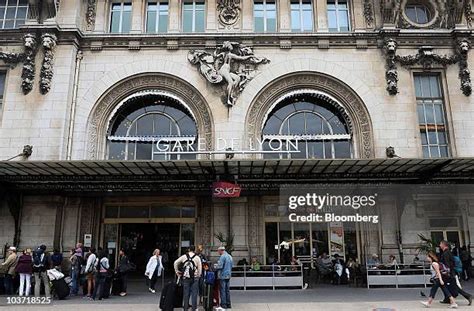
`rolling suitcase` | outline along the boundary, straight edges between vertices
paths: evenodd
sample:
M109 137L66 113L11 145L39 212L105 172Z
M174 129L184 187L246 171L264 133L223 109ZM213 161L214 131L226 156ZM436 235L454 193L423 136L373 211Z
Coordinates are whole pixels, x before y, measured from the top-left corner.
M176 308L182 307L183 295L183 290L182 286L180 286L175 282L170 282L164 286L161 292L160 302L159 306L161 310L166 311L172 311Z
M111 282L112 282L111 287L112 287L111 292L112 295L118 295L121 293L122 289L122 285L121 280L118 276L114 276Z
M62 300L66 298L70 293L70 288L64 279L65 278L62 278L58 280L52 280L51 282L53 286L55 293L59 300Z
M212 311L214 306L214 286L209 284L205 284L204 288L203 299L203 306L205 311Z

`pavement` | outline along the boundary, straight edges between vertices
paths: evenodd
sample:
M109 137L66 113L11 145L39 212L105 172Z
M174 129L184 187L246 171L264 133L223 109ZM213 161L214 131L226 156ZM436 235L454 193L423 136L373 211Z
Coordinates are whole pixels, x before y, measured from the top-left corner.
M420 290L428 295L430 289L410 288L399 289L391 288L381 288L377 289L357 288L345 286L321 285L305 290L296 289L292 290L278 290L274 291L268 290L232 290L231 295L233 308L227 311L312 311L316 310L327 311L402 311L427 310L418 302L428 299L420 296ZM142 281L132 281L129 285L129 294L125 297L112 296L108 299L100 301L90 301L77 296L61 301L54 301L50 306L12 306L4 307L0 306L0 310L65 310L136 311L159 311L159 293L152 294L147 291ZM447 310L448 306L437 302L443 297L440 289L431 310ZM474 306L469 307L466 300L459 296L457 300L460 310L474 310ZM468 292L474 293L474 280L463 284ZM5 303L4 296L1 303Z

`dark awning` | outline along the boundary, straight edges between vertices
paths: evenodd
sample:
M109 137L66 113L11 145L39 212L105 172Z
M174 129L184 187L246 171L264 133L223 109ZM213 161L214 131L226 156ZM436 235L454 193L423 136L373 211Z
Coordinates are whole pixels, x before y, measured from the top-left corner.
M133 191L138 190L143 191L204 190L208 190L211 183L218 179L236 179L244 191L276 189L279 184L298 183L364 183L368 182L397 183L425 183L434 182L469 183L474 181L474 158L412 159L403 159L373 159L301 160L190 160L168 161L20 161L0 162L0 181L4 186L28 190L53 189L71 191Z

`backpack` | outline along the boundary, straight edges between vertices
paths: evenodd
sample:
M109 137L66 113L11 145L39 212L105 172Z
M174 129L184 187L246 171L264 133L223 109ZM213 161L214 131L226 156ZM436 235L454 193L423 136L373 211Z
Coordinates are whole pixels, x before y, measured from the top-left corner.
M462 262L459 256L453 256L454 258L454 265L455 263L454 270L458 273L462 273L463 269L462 264Z
M451 275L450 270L450 268L445 265L446 264L440 262L439 265L439 267L440 273L444 281L445 280L450 279Z
M207 271L206 274L205 279L205 283L209 285L214 285L215 283L215 272L211 271Z
M33 268L38 269L44 268L45 266L44 257L45 259L45 253L43 252L42 251L41 255L37 249L33 254Z
M194 279L196 270L196 265L194 261L194 258L198 255L189 256L189 254L186 254L187 259L186 260L183 264L182 269L183 277L186 278Z

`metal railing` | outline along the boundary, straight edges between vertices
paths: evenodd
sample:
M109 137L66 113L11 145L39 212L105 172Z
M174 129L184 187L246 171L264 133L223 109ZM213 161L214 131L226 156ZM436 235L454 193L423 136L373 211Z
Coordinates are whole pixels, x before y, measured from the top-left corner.
M430 283L431 273L428 265L422 264L398 264L394 266L374 265L366 264L367 272L367 287L369 288L375 286L395 286L395 288L410 286L420 286L426 288Z
M304 273L303 264L297 266L293 265L260 265L260 269L256 271L257 270L252 269L250 265L234 266L232 270L232 278L230 284L230 288L243 288L245 291L248 288L271 288L274 290L278 288L299 288L304 289L305 287L303 277L303 271Z

